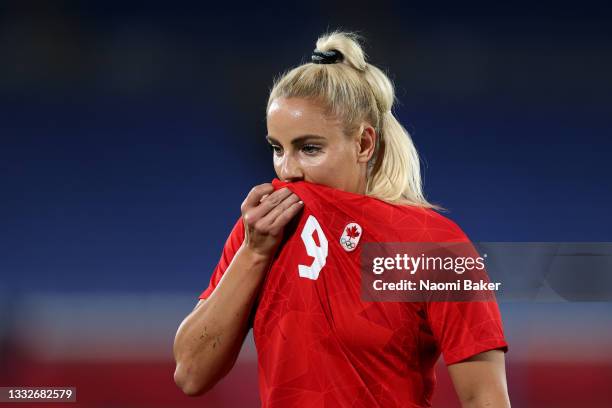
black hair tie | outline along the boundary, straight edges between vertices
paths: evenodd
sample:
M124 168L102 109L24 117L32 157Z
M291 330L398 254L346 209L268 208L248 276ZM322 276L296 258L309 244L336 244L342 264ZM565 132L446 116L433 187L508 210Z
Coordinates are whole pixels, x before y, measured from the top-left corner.
M319 64L331 64L343 61L343 56L341 52L337 50L319 51L315 49L311 57L312 63Z

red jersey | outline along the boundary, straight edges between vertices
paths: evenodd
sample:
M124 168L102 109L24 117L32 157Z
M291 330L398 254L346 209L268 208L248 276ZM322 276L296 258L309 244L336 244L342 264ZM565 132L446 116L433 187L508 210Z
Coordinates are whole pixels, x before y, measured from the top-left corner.
M465 242L468 238L455 223L431 210L406 205L393 205L372 197L346 192L321 185L304 182L286 183L273 179L274 189L286 186L303 200L304 209L291 224L269 270L256 302L253 331L258 358L259 389L263 407L429 407L435 383L434 366L441 353L446 364L453 364L476 354L493 349L507 350L499 311L496 302L366 302L361 299L360 244L364 242ZM212 293L244 239L244 225L239 218L226 242L221 258L211 278L210 285L199 297L204 300ZM346 226L357 223L360 239L347 239Z

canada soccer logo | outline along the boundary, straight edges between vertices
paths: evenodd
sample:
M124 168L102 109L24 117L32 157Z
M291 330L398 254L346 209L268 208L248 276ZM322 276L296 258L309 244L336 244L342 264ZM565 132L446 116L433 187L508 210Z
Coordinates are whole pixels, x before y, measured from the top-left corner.
M350 252L354 250L357 246L361 237L362 233L362 229L360 225L353 222L346 225L340 238L340 243L346 252Z

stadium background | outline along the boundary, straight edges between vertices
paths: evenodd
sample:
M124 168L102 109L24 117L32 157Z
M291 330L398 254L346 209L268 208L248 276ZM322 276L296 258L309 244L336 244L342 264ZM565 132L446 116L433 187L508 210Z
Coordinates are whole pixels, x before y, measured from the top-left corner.
M424 161L425 190L430 199L443 205L474 241L610 241L612 194L610 183L612 65L610 11L606 6L539 3L509 8L491 3L476 5L436 2L429 6L386 1L361 5L357 2L259 3L161 7L154 4L127 6L121 2L3 1L0 14L0 386L77 386L78 405L84 407L257 406L256 359L250 337L233 372L205 397L184 397L172 382L172 343L175 330L206 286L228 232L239 215L239 205L251 187L274 177L265 138L265 100L274 75L309 58L317 36L328 28L359 30L367 37L366 49L372 63L389 70L401 102L395 113L411 133ZM612 403L612 305L608 303L513 303L500 304L511 349L507 356L508 382L514 407L605 407ZM434 406L449 407L458 405L445 370L441 364Z

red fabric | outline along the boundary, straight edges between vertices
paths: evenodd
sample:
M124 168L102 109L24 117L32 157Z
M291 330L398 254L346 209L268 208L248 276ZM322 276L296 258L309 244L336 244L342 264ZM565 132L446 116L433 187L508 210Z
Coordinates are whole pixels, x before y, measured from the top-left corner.
M288 237L275 257L257 301L254 325L254 337L258 353L259 387L263 407L301 406L305 407L342 406L369 407L430 407L435 378L434 365L442 353L447 364L456 363L478 353L493 349L507 350L500 314L496 302L365 302L361 300L360 246L348 253L338 242L348 223L357 222L362 228L362 242L464 242L468 239L455 223L431 210L408 206L392 205L377 199L306 182L286 183L273 179L275 189L287 186L304 201L304 209L287 228ZM312 239L320 247L322 238L328 240L328 253L316 279L300 277L298 265L310 266L315 259L306 253L305 239L301 235L310 216L315 217L324 237L313 231ZM215 288L244 237L244 227L240 218L228 239L219 263L212 276L210 286L201 294L200 299L208 297Z

